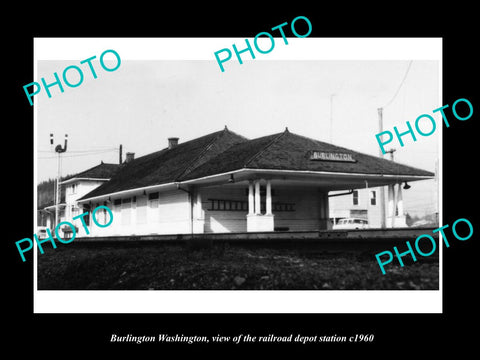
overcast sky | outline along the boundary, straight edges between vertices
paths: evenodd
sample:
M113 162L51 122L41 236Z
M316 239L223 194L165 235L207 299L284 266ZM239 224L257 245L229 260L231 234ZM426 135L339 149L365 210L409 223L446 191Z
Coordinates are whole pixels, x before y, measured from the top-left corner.
M69 135L68 151L63 155L62 176L79 172L103 162L118 163L118 145L123 144L124 153L133 152L138 157L166 147L168 137L175 136L183 142L227 127L238 134L251 138L282 132L287 126L291 132L377 156L379 147L375 139L378 128L377 108L384 106L392 99L406 73L409 61L377 60L305 60L246 61L242 66L238 62L226 63L226 73L220 72L217 63L213 60L163 60L157 61L123 60L119 70L107 73L98 66L98 78L93 80L86 70L83 84L76 88L67 88L63 94L55 87L51 87L52 99L43 94L36 96L37 115L38 181L55 177L57 172L56 156L49 144L49 133L55 134L55 145L63 142L64 133ZM393 130L393 125L406 130L405 120L413 123L418 116L439 107L439 65L438 61L414 60L403 84L392 103L384 109L384 130ZM395 161L435 172L440 132L438 125L436 133L428 137L417 136L416 142L405 136L405 146L401 148L397 142L386 148L395 147ZM404 193L406 208L421 206L432 207L437 193L432 187L433 181L420 181L412 184L412 189ZM40 60L37 64L37 74L48 82L53 80L53 72L61 73L65 67L79 61Z

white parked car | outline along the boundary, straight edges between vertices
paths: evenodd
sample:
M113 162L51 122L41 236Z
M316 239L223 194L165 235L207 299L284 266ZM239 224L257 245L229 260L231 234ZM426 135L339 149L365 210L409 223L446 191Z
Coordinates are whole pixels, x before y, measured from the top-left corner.
M356 218L347 218L343 219L340 219L337 224L333 225L333 230L340 229L365 229L369 227L368 224L368 220L364 219Z

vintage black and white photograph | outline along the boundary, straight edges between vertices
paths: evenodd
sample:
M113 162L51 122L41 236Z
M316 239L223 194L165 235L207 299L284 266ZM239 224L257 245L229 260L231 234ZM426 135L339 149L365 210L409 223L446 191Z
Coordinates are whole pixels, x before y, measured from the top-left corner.
M474 282L478 262L477 153L478 99L475 12L463 3L452 6L381 6L371 3L294 3L216 4L201 2L184 6L98 3L93 7L30 3L10 12L5 47L6 65L3 172L7 221L4 225L8 311L4 344L18 352L27 343L52 355L69 353L143 358L173 353L211 356L217 353L291 353L301 358L315 354L342 356L350 351L358 358L402 350L428 356L459 345L466 353L476 342L476 332L466 326L477 305Z
M36 277L37 295L45 290L114 291L142 290L146 292L219 290L237 293L279 290L331 293L348 290L353 296L363 290L419 292L441 288L438 234L431 231L440 227L442 114L433 111L441 107L441 59L410 55L400 57L348 56L280 59L252 58L244 51L242 65L233 57L222 72L213 56L209 59L171 59L131 58L117 45L100 60L100 56L107 47L93 46L80 58L37 59L36 74L49 86L36 96L36 230L43 252L36 248ZM419 246L424 255L407 251L420 235L429 234L435 242L424 239ZM287 50L294 53L309 39L292 39ZM80 85L74 87L56 84L55 72L64 81ZM320 42L310 42L312 48L321 51Z

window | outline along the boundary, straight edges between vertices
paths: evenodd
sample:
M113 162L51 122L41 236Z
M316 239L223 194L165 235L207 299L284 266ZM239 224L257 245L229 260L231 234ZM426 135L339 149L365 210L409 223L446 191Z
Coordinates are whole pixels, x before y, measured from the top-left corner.
M148 199L151 200L159 199L159 192L155 192L153 193L149 193L148 195Z
M131 219L131 198L123 198L122 201L121 210L122 208L121 224L124 225L130 225Z
M145 196L139 196L137 200L136 218L137 224L145 224L147 221L147 197Z
M74 205L72 205L71 208L71 216L74 217L78 215L79 209Z
M371 191L370 194L370 204L372 205L376 205L376 191Z
M70 188L71 189L70 193L71 191L71 194L75 194L76 192L77 184L72 184Z
M157 198L155 199L150 199L149 202L149 206L151 209L156 208L160 207L159 206L159 199Z
M272 207L274 212L290 212L295 211L294 208L294 204L292 203L272 203Z
M246 211L248 208L248 203L245 201L232 200L214 199L208 199L209 203L209 207L208 210L211 211Z
M153 193L148 194L148 202L147 219L147 223L157 223L160 221L159 200L159 192L155 192Z
M83 207L83 211L84 213L87 212L87 215L83 217L85 223L88 227L90 224L90 212L91 210L90 205L86 204L84 204Z
M208 199L209 203L208 211L248 211L248 202L246 201L233 200L213 199ZM294 203L283 203L273 202L272 205L272 210L275 212L295 212ZM263 200L261 203L261 211L265 213L265 204Z
M354 191L353 192L353 205L358 205L359 203L358 191L356 190Z
M95 213L95 219L97 223L104 225L107 223L106 220L106 209L102 208L101 211L98 211L98 209ZM89 224L89 220L88 222L86 221L90 219L89 218L89 216L86 216L85 219L88 226ZM95 208L99 206L98 202L95 207ZM93 219L93 211L91 215ZM103 203L105 204L105 202ZM107 205L103 205L105 206Z
M114 211L116 215L120 215L121 213L121 199L115 199L114 202Z
M137 205L137 201L136 196L133 196L132 199L132 209L136 209Z

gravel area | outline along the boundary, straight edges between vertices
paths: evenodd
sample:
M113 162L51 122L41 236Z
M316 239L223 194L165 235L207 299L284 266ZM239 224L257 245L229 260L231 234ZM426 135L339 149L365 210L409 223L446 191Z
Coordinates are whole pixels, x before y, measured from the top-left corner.
M424 290L437 290L439 285L439 267L438 260L432 259L408 263L403 267L394 262L386 266L387 273L383 276L377 263L373 252L354 252L346 253L301 249L295 249L220 245L203 248L193 248L188 246L176 245L106 246L80 246L73 243L56 249L46 249L45 255L38 254L38 290L120 290L182 290L186 289L197 290L277 290L384 290Z

